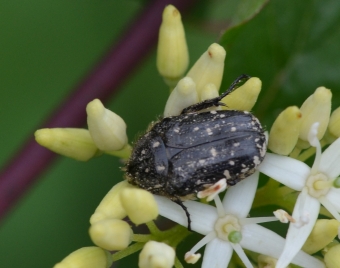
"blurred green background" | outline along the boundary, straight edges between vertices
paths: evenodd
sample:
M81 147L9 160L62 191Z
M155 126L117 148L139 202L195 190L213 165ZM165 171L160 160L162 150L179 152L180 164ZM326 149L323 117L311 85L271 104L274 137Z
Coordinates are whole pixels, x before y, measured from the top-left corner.
M118 1L114 0L98 1L19 1L14 0L0 2L0 120L2 127L2 138L0 154L1 167L13 156L23 143L68 94L73 87L80 81L113 43L117 41L127 25L145 5L147 1ZM269 3L255 19L237 29L237 34L225 35L221 41L228 49L224 79L221 92L239 75L243 73L259 77L263 82L263 89L254 111L269 129L274 119L282 109L290 105L300 105L320 85L332 88L334 108L340 106L340 52L340 1L292 1L277 0ZM16 205L0 225L0 267L49 267L80 247L92 245L88 235L89 218L103 197L114 184L122 179L119 160L108 156L103 156L84 163L60 157ZM122 87L120 91L106 106L124 118L128 126L128 134L130 141L163 111L168 91L155 68L155 50ZM223 29L231 22L237 22L247 8L252 10L263 1L228 1L199 1L196 7L183 17L192 64L212 42L218 42ZM123 261L118 267L137 266L137 258ZM187 243L183 251L189 250L194 243Z

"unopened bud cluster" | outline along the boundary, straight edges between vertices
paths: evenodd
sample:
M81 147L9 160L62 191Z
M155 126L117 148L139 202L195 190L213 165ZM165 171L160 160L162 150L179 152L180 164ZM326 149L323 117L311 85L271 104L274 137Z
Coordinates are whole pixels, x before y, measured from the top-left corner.
M158 208L153 196L148 192L130 185L127 181L123 181L114 186L103 199L90 219L91 226L89 231L92 241L97 245L107 250L121 250L127 247L131 242L133 231L127 222L122 220L124 217L128 216L133 223L137 225L148 222L155 219L158 215Z
M226 56L226 52L224 48L218 44L214 43L208 47L207 51L202 54L202 55L188 72L185 77L180 80L170 95L167 101L164 113L164 117L179 115L184 108L201 101L214 98L219 96L219 92L223 76L224 62ZM261 80L255 77L250 79L236 91L231 93L221 101L226 104L226 107L213 107L214 110L225 109L233 109L250 111L255 104L261 89Z
M308 134L312 126L315 122L319 122L317 137L320 141L324 137L327 130L332 135L336 137L340 137L340 110L336 109L331 116L331 104L332 94L330 90L324 87L318 87L312 95L307 98L300 108L293 106L287 108L279 114L272 127L270 133L268 146L270 150L278 154L287 155L291 153L294 148L305 149L309 147Z
M59 154L81 161L86 161L104 152L119 155L119 152L129 148L127 144L128 140L126 133L126 125L123 119L116 114L104 107L100 100L96 99L88 104L86 108L87 116L88 130L75 128L49 128L37 130L35 133L35 140L41 145Z

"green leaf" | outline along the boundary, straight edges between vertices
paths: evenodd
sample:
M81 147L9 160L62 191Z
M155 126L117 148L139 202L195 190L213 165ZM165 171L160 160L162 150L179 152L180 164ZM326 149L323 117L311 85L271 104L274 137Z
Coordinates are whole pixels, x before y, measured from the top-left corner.
M235 13L232 17L231 22L229 27L222 36L220 42L222 44L226 47L227 45L231 43L234 38L236 38L237 34L241 31L242 31L243 27L246 23L257 15L269 1L270 0L252 0L248 1L238 1L235 3L239 6L235 7L236 12Z
M334 107L339 106L340 102L338 89L340 84L340 55L338 51L340 44L340 33L339 29L340 15L340 2L334 1L289 1L277 0L269 3L260 14L246 24L239 26L238 35L233 35L233 29L225 33L221 40L221 44L228 49L225 71L225 77L221 88L221 92L239 75L243 73L258 77L263 81L262 91L255 109L256 115L268 125L272 123L278 113L288 106L295 105L300 106L307 97L314 92L317 87L322 86L332 89Z

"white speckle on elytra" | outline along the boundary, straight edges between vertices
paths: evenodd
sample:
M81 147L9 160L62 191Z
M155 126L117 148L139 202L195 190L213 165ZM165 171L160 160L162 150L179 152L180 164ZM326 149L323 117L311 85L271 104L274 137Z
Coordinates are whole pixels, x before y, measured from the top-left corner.
M179 133L180 129L179 128L175 128L174 131L174 132Z
M159 171L161 171L165 170L165 167L164 166L158 166L155 168Z
M223 173L226 178L226 179L230 179L231 177L230 172L227 170L226 169Z
M199 130L199 127L196 127L192 130L195 131Z
M248 171L250 169L248 168L244 168L246 169L242 169L241 172L244 173Z
M241 144L237 142L237 143L232 144L234 145L232 146L237 147Z
M161 144L157 141L153 143L153 148L155 148L159 146Z
M226 116L224 114L220 114L220 118L224 118Z
M143 151L142 149L141 154L145 154L146 153L144 149Z
M209 128L207 128L206 130L208 134L208 135L212 135L213 133L211 129Z
M230 131L233 132L237 131L236 130L236 127L231 127Z
M217 155L217 152L215 148L212 148L210 151L211 155L214 157L218 156Z
M211 114L215 114L218 113L214 110L210 111Z
M258 156L254 156L253 158L253 162L256 166L260 164L261 163Z
M229 162L230 165L235 165L235 162L231 160Z
M148 167L147 169L146 167L145 172L148 173L149 171Z
M200 165L201 164L204 164L206 162L204 161L206 160L203 159L199 160Z

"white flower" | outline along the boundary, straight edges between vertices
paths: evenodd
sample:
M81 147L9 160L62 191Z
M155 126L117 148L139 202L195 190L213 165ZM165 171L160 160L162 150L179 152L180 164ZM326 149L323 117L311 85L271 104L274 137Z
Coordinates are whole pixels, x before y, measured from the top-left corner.
M283 251L277 263L277 268L281 268L286 267L301 248L310 234L318 216L320 208L320 203L340 222L340 190L333 186L338 182L337 178L340 174L340 139L338 139L332 144L321 155L321 146L317 136L317 130L319 122L312 125L309 135L309 141L312 146L316 147L316 154L314 163L312 169L302 162L288 157L268 153L262 163L258 168L258 170L287 186L297 191L301 191L294 208L292 216L295 221L291 221L286 238L286 243Z
M188 261L199 259L196 251L206 244L202 268L215 267L226 268L232 255L234 249L247 267L253 267L244 252L243 248L276 258L278 258L284 247L285 240L275 233L255 223L258 223L275 220L274 217L254 218L246 218L250 210L256 191L258 180L258 172L257 172L234 186L229 188L222 202L218 196L215 197L216 208L212 206L198 202L190 201L183 202L190 214L192 230L206 236L185 255ZM184 211L176 204L165 197L155 196L157 202L159 207L159 214L187 227L187 218ZM307 254L301 251L294 258L293 263L305 267L324 267L323 263ZM234 243L230 242L231 239Z

